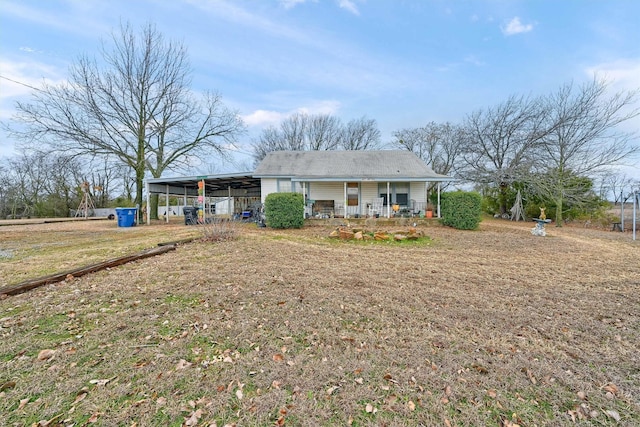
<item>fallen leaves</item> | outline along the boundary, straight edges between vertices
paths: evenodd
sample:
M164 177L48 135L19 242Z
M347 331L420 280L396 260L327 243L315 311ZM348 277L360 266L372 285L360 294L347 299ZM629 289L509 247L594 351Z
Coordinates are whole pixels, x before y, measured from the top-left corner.
M193 365L192 363L187 361L184 359L180 359L176 366L175 370L181 370L186 369L192 366Z
M89 380L90 384L93 384L99 386L105 386L110 382L117 378L117 376L112 377L107 379L99 379Z
M55 355L56 351L57 350L49 349L44 349L39 352L37 358L38 360L43 361L51 359Z
M473 369L482 374L488 374L489 371L488 370L485 366L482 365L477 363L473 363L472 366Z
M537 384L537 380L533 374L533 372L528 368L522 368L521 371L525 373L532 384L535 385Z
M331 396L335 391L339 389L339 386L331 386L326 390L326 394L329 396Z
M18 410L22 410L29 402L30 399L28 398L23 398L25 399L21 399L19 403Z
M604 412L608 417L613 418L616 422L620 422L621 418L620 414L617 411L613 410L605 410Z
M618 388L615 384L609 383L603 387L603 390L608 394L612 394L610 395L615 396L619 393L619 389Z
M197 426L198 423L203 414L203 410L202 409L198 409L193 412L192 412L188 418L185 418L184 426L189 426L187 427L193 426Z
M0 386L0 392L8 390L13 388L16 386L16 382L14 381L8 381L6 382Z
M83 387L76 395L76 397L73 403L73 405L74 405L80 402L86 398L88 394L89 390L87 387Z

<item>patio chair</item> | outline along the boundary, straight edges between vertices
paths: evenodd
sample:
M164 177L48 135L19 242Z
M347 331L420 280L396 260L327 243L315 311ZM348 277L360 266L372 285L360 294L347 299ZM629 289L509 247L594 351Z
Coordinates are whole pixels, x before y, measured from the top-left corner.
M383 203L384 199L382 198L374 198L372 202L371 202L369 206L368 215L371 217L382 213Z

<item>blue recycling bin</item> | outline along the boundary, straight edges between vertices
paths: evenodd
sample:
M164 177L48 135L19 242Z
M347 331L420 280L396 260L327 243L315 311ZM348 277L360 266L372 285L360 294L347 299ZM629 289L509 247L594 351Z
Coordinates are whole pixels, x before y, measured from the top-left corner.
M117 220L118 227L133 227L136 223L137 212L137 208L116 208Z

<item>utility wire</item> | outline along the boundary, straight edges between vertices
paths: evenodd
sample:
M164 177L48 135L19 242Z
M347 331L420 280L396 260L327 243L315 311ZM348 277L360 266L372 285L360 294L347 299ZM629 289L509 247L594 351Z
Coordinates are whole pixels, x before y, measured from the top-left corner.
M40 89L25 83L20 82L10 78L0 75L0 78L7 80L12 82L29 88L38 91L43 91Z

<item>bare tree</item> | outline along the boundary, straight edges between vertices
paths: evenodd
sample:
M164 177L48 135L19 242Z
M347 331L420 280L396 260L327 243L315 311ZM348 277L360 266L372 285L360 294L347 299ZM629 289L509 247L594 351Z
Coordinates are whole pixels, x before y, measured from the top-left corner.
M504 102L494 107L477 110L466 117L465 126L466 143L464 149L465 168L461 172L467 180L484 185L494 186L499 192L500 213L505 213L507 209L507 192L512 182L526 177L535 159L535 145L544 135L544 111L541 107L540 100L517 96L511 96Z
M103 43L100 62L83 55L71 68L68 83L55 86L45 84L40 90L34 92L31 103L16 103L17 114L15 120L23 125L13 128L13 134L28 142L47 143L53 149L71 153L114 157L135 172L136 204L142 204L143 180L147 171L157 178L167 169L187 161L192 156L211 151L221 155L225 149L222 143L232 141L245 129L239 116L223 106L217 94L210 94L199 100L189 89L191 69L188 60L186 48L180 43L166 41L153 25L149 24L137 36L128 25L121 25L119 33L112 33L113 48L109 50Z
M307 121L306 138L308 141L308 150L333 150L337 148L340 142L341 136L341 124L339 118L329 115L323 114L321 115L313 115L309 117Z
M457 164L460 160L466 138L463 127L449 123L441 123L431 122L421 128L404 129L394 132L393 135L395 139L392 143L395 147L408 150L413 152L427 164L437 173L447 175L451 174L455 169Z
M626 190L633 187L633 178L632 178L621 172L609 171L607 173L603 173L600 182L600 188L599 192L600 198L607 200L613 200L614 205L622 202Z
M369 150L379 148L381 134L377 127L377 123L375 119L368 119L365 117L360 117L362 118L352 120L347 123L342 132L340 147L345 150Z
M344 127L339 118L327 114L309 115L302 113L297 113L282 121L279 128L271 126L263 130L258 141L253 143L253 155L255 163L263 159L268 152L285 150L300 151L327 150L345 149L354 150L370 149L377 147L380 137L380 133L376 126L376 121L363 118L351 121Z
M596 78L590 82L577 87L573 83L562 86L557 92L546 97L545 104L547 131L541 141L542 150L536 171L535 178L530 184L542 198L553 201L556 207L556 225L561 227L563 219L563 203L571 199L580 199L581 190L575 193L575 177L592 177L596 174L629 159L640 151L640 146L633 144L635 134L618 130L618 125L640 115L640 108L634 107L638 100L639 90L608 95L608 82Z

